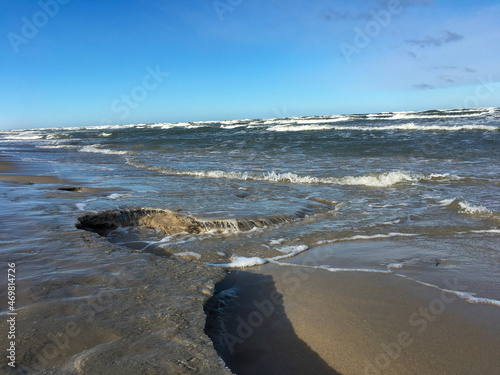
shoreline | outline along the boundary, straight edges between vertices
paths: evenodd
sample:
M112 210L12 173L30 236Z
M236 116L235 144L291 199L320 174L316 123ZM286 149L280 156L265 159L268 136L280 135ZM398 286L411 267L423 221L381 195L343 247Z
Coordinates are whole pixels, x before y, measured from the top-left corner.
M74 204L84 198L115 190L104 187L75 187L77 183L56 179L63 188L41 185L20 189L10 184L4 184L7 206L13 214L7 217L5 230L10 235L4 255L16 260L19 271L18 324L24 327L17 340L19 368L49 375L53 370L104 373L148 369L154 373L197 373L230 374L221 357L237 374L302 373L313 369L315 374L412 374L429 373L454 374L465 370L471 373L493 373L500 368L500 319L496 306L473 305L457 297L392 274L374 274L358 272L329 272L318 268L290 267L273 263L231 271L224 277L224 267L212 267L194 259L160 256L114 244L104 237L74 227L82 213ZM214 287L216 292L233 289L221 314L215 316L216 324L223 322L233 333L218 343L218 354L207 334L210 330L206 313L218 309L208 301L214 294ZM0 176L19 176L57 178L50 176L20 175L27 171L47 171L45 163L5 161L0 158L0 165L8 172ZM44 202L36 212L31 212L29 206L15 206L18 199ZM298 262L318 249L312 249L285 262ZM221 332L215 329L211 334L212 341ZM78 332L73 338L68 332ZM228 341L232 349L227 353Z
M44 175L40 175L40 167L42 173L49 172L43 163L35 162L26 162L14 159L14 158L8 155L0 155L0 181L3 181L28 185L37 184L73 184L73 182L54 176Z

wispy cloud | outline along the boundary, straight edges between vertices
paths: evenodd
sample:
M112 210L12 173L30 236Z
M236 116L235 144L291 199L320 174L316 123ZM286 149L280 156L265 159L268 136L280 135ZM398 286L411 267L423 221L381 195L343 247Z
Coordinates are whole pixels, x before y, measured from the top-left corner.
M413 60L418 61L418 56L415 52L411 51L407 51L408 55L411 57L412 57Z
M420 83L422 84L413 85L414 88L421 90L426 90L433 89L434 87L426 83Z
M438 37L431 36L427 36L423 39L408 39L404 41L409 45L416 46L421 48L430 47L440 47L446 44L459 41L465 39L463 35L453 32L444 29L443 34Z
M468 73L474 73L478 72L474 69L469 67L462 67L451 65L436 65L432 67L432 69L437 70L447 70L462 71Z
M432 69L439 70L455 70L459 68L457 66L449 65L437 65L432 67L434 68Z
M446 75L442 75L438 77L440 78L439 79L447 83L452 83L456 81L456 78L451 76Z

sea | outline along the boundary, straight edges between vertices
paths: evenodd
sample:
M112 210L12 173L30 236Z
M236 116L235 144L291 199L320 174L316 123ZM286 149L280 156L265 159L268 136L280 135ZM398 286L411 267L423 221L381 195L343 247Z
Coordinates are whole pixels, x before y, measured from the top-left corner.
M70 216L74 223L82 216L95 217L110 210L123 216L168 212L196 223L198 230L186 228L171 232L155 225L119 224L100 234L114 244L167 257L179 257L215 267L240 268L269 263L292 264L297 254L314 254L314 261L301 266L321 268L334 272L351 271L393 273L430 287L449 289L441 280L457 278L468 287L455 293L471 303L500 304L500 108L465 109L260 119L48 128L0 131L0 152L26 162L39 162L50 166L49 174L85 187L118 189L112 192L83 197L75 202Z

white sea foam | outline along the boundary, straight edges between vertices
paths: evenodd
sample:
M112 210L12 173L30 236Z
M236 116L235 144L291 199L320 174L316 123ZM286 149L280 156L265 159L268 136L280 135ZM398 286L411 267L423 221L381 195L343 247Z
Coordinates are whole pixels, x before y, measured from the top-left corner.
M275 261L295 256L296 255L309 249L307 248L310 248L306 245L296 245L294 246L285 246L281 248L276 249L285 254L281 256L278 256L268 259L270 261Z
M447 289L442 288L436 285L424 282L411 278L406 278L408 279L425 286L440 290L446 293L455 295L469 303L474 304L486 304L495 306L500 307L500 301L493 299L481 297L477 297L475 293L465 292Z
M345 115L341 115L343 116L335 116L324 118L315 118L303 119L299 119L294 122L297 124L313 124L328 123L332 123L346 121L350 120L353 117Z
M50 134L46 136L46 139L54 139L63 138L67 138L71 136L71 134L67 133L63 133L59 134Z
M100 145L94 144L93 145L89 145L85 146L80 149L80 152L97 153L105 154L118 155L123 155L129 153L126 151L122 151L100 148Z
M392 273L391 271L387 270L388 271L382 270L372 269L352 268L354 269L346 268L339 268L327 266L320 266L316 268L327 270L325 271L334 272L360 272L371 273L388 274Z
M220 126L223 129L233 129L242 127L246 127L248 124L238 124L224 125L224 124Z
M279 131L283 132L288 131L301 131L324 130L355 131L499 131L500 127L496 126L480 125L421 125L413 123L406 123L404 124L398 124L378 126L369 126L347 125L340 126L334 125L295 125L291 124L287 125L276 125L268 128L267 131Z
M227 268L243 268L250 267L258 265L262 265L268 263L268 259L257 257L250 257L252 258L244 257L230 257L231 263L222 264L210 263L205 263L208 265L217 266Z
M43 134L42 136L39 131L12 131L10 132L1 132L0 134L2 137L4 141L29 141L41 139L43 138Z
M461 298L472 304L484 304L493 305L499 307L500 307L500 301L498 300L481 297L477 297L474 295L470 293L458 292L456 292L452 293L457 295ZM454 291L447 291L451 293Z
M270 258L252 257L248 258L248 257L233 256L230 258L231 262L223 264L211 263L205 263L208 265L223 267L228 268L241 268L250 267L258 265L262 265L271 262L276 262L280 260L292 257L304 251L306 251L309 247L305 245L298 245L294 246L285 246L276 250L278 250L286 254L278 256Z
M184 122L186 123L160 123L148 125L147 127L153 128L170 129L179 128L190 129L194 129L198 128L207 127L207 125L203 123L188 123Z
M460 206L460 211L458 212L474 215L489 215L493 214L493 212L484 206L480 205L473 205L469 203L466 201L460 201L462 202L458 202L459 208Z
M487 218L496 220L500 219L500 216L498 212L495 212L488 208L482 205L475 205L470 203L461 197L457 197L454 199L446 199L439 202L441 206L456 210L459 214L468 215L474 217L483 218Z
M358 241L373 240L390 238L397 237L412 237L419 236L419 234L391 232L387 234L361 235L357 235L349 237L339 238L334 239L330 240L324 240L316 242L315 245L320 245L339 242L350 241Z
M84 211L89 211L85 209L87 208L86 207L89 202L95 201L98 199L94 198L91 198L86 200L82 203L76 203L75 205L79 210Z
M356 268L340 268L334 267L327 265L322 265L316 266L297 264L289 263L275 262L273 263L277 264L281 266L294 267L306 268L311 269L323 270L336 273L339 272L362 272L371 273L388 274L393 273L389 270L372 269Z
M310 125L278 125L271 127L267 129L268 131L283 132L304 131L328 130L334 128L330 125L324 125L312 124Z
M82 211L87 211L85 210L86 204L87 203L76 203L75 205L78 209Z
M111 194L105 197L112 200L115 200L126 197L130 197L130 195L124 194L112 193L114 194Z
M397 112L389 119L393 120L408 119L439 119L443 118L446 119L453 118L476 117L480 117L486 114L483 112L469 113L453 114L450 112L447 114L425 114L417 112Z
M393 264L386 270L363 268L339 268L328 265L323 265L315 266L276 262L275 263L281 266L306 268L324 270L335 273L340 272L358 272L384 274L392 274L412 281L427 287L434 288L446 293L455 295L467 302L473 304L486 304L500 307L500 301L493 299L481 297L478 297L473 293L464 292L441 288L435 285L417 280L401 274L394 274L391 270L391 268L401 268L400 263Z
M166 129L179 128L192 128L216 126L227 129L233 126L262 127L268 127L272 131L278 131L273 126L292 126L288 131L298 131L293 126L329 124L337 122L357 121L362 120L393 121L426 119L471 118L497 114L499 109L494 107L469 110L443 110L439 113L430 113L410 111L406 112L391 112L373 113L360 116L353 115L312 116L306 117L274 118L262 119L258 121L246 119L219 121L206 121L171 123L139 124L108 125L52 128L22 129L5 131L0 133L5 136L21 137L20 139L39 139L37 136L29 133L51 130L68 130L72 131L87 130L116 130L134 128L162 128ZM398 124L383 126L334 126L330 129L343 130L359 130L363 131L382 130L441 130L445 131L470 130L479 130L492 131L499 130L498 126L476 125L417 125L411 124ZM104 132L100 136L106 136ZM307 130L306 127L300 130ZM280 131L287 131L282 129Z
M457 197L453 199L446 199L439 201L440 206L441 206L457 210L461 214L469 215L473 216L495 218L499 218L498 213L496 213L486 207L482 205L475 205L470 203L461 197Z
M54 149L65 149L78 148L81 146L60 144L56 142L50 142L52 143L48 143L40 144L36 146L37 148Z
M427 177L423 175L417 175L410 173L402 171L394 171L373 175L355 176L348 176L338 179L339 183L343 185L362 185L376 187L385 187L392 186L399 183L404 182L414 182L419 180L432 179L432 176Z
M439 202L440 206L446 207L453 203L456 200L454 199L445 199L440 201Z
M470 232L475 233L487 233L500 234L500 229L488 229L486 230L473 230Z
M392 268L399 269L404 267L404 263L391 263L387 265L388 270L389 269L394 269Z

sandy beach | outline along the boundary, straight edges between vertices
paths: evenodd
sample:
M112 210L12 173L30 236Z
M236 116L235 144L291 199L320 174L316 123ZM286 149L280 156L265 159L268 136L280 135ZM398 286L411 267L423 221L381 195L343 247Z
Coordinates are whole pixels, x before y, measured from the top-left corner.
M472 305L451 294L427 287L398 276L357 272L342 272L334 273L323 270L308 272L295 268L271 264L248 270L232 271L219 290L233 290L241 300L224 306L225 329L218 333L220 346L228 364L238 374L275 373L281 368L287 369L284 373L297 374L308 373L293 364L304 358L313 366L319 367L312 373L371 374L497 374L500 370L500 318L496 306ZM268 363L277 363L277 370L272 370Z

